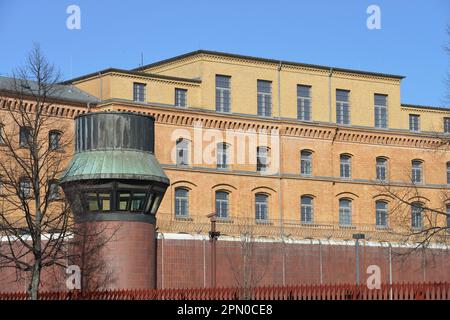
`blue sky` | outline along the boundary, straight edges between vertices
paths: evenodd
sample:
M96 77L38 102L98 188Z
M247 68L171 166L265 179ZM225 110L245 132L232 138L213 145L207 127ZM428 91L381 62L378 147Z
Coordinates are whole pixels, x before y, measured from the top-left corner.
M446 28L450 21L450 0L419 1L415 0L345 0L337 1L315 0L307 1L293 0L259 1L229 0L224 1L202 0L180 1L167 0L163 1L49 0L26 1L22 0L0 0L0 74L9 75L15 66L21 65L33 42L39 42L47 57L59 67L66 79L109 67L132 68L139 66L141 51L144 55L144 64L199 49L206 49L285 60L404 75L402 86L402 102L407 103L441 106L445 104L446 73L449 69L449 57L443 49L450 37L446 33ZM370 30L366 27L367 7L373 3L381 8L381 30ZM81 8L81 30L66 29L67 7L74 4Z

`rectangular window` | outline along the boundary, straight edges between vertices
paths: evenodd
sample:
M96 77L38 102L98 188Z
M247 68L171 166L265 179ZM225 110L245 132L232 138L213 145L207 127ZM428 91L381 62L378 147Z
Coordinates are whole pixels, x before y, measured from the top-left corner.
M377 180L382 181L386 181L387 171L387 160L383 158L377 158L376 161L376 174Z
M336 120L337 124L349 125L350 123L350 116L349 95L350 91L346 90L341 90L337 89L336 92Z
M220 169L227 169L229 164L229 145L228 145L225 143L219 143L217 146L217 168Z
M297 87L297 116L298 120L310 121L311 119L311 86L299 85Z
M422 183L422 162L420 161L414 160L416 161L412 161L412 173L411 178L413 183Z
M340 177L346 179L350 179L351 177L351 157L347 155L342 155L340 159Z
M444 133L449 134L450 134L450 118L446 118L448 117L444 118Z
M4 126L3 124L2 124L0 124L0 145L5 144L5 138L4 133L5 135Z
M350 200L342 199L339 202L339 224L342 226L351 226L352 222L352 204Z
M267 171L268 163L268 147L258 147L257 150L257 171L259 172L263 172Z
M146 85L142 83L134 83L133 86L133 100L136 102L145 102L146 100Z
M409 127L410 131L417 132L421 131L420 130L420 116L418 115L410 114L409 117Z
M450 186L450 162L447 162L447 184L449 184Z
M375 116L375 127L378 128L387 128L387 95L377 94L375 94L374 96Z
M312 153L308 151L301 151L301 175L303 175L310 176L312 172Z
M263 194L257 194L255 198L255 217L257 221L267 221L268 217L268 196Z
M219 112L231 112L231 76L216 75L216 111Z
M20 127L19 140L19 146L22 147L27 147L32 143L31 128L27 127Z
M272 113L272 82L270 81L258 80L257 83L257 112L258 116L260 116L271 117Z
M187 91L186 89L182 89L176 88L175 91L175 106L180 107L186 107L187 105Z

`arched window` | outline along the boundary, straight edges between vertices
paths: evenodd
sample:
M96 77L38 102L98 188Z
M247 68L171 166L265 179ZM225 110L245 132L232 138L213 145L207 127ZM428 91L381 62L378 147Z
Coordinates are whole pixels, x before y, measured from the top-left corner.
M340 199L339 202L339 224L342 226L351 226L352 222L352 200L348 199Z
M264 221L268 219L268 195L260 193L259 193L255 195L255 210L256 220L259 221Z
M412 163L412 168L411 179L413 183L422 183L423 179L423 175L422 170L423 164L421 160L413 160Z
M189 215L189 192L187 189L181 188L177 188L175 191L175 216L178 217L188 217Z
M0 124L0 145L5 144L5 135L4 126L1 122Z
M220 169L227 169L229 165L230 157L229 152L231 147L227 144L222 142L217 144L217 168Z
M216 215L218 218L227 219L229 218L229 193L224 191L218 191L214 194L216 195L216 200L215 204L216 208Z
M189 165L189 140L181 138L177 140L176 145L176 164L181 166L185 166Z
M449 184L450 186L450 162L447 162L447 184Z
M269 158L268 160L269 154L269 148L264 146L259 146L261 147L257 147L257 172L266 172L269 164Z
M343 178L347 179L351 178L351 157L352 156L343 154L344 155L340 155L340 177Z
M49 150L57 150L61 148L61 138L62 134L61 132L56 130L53 130L49 132Z
M19 180L19 197L23 198L27 198L31 197L32 192L32 188L31 181L26 177L21 177Z
M412 228L417 229L421 229L423 225L423 211L424 211L422 203L416 202L411 205L411 224Z
M302 150L301 153L301 175L310 176L312 173L312 152L307 150Z
M376 157L376 176L377 180L382 181L386 181L387 179L387 167L388 163L387 159L382 157L378 157L377 159Z
M447 204L446 207L446 215L447 213L446 221L447 231L450 232L450 204Z
M314 222L313 221L313 198L309 196L301 196L301 222L306 224Z
M387 227L388 224L387 219L388 210L387 203L384 201L376 201L376 226L379 227Z

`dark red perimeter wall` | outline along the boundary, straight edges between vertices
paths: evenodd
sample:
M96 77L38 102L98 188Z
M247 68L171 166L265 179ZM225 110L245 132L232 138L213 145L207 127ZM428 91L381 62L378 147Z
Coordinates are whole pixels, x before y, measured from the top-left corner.
M217 245L217 286L224 287L278 285L355 283L356 273L355 247L353 241L347 244L307 243L283 244L279 242L255 242L218 240ZM368 276L366 272L368 266L377 265L381 271L381 282L388 284L391 277L393 283L417 282L450 282L450 250L433 249L419 250L406 254L406 249L392 248L391 254L388 246L372 246L364 242L360 246L360 281L365 284ZM157 288L196 288L209 287L211 282L211 244L209 239L172 239L159 237L155 248L157 257L156 266L150 258L148 262L157 268L156 281ZM25 273L18 273L13 269L0 269L0 292L26 291ZM43 290L65 290L65 274L63 269L47 269L43 271ZM126 251L120 249L117 253L117 259L122 260L129 256ZM110 288L119 288L120 284L111 283ZM144 250L152 250L147 246L139 246Z
M250 244L243 241L219 241L217 243L216 277L218 286L224 287L248 285L284 285L356 283L356 254L354 242L350 242L346 245L326 244L285 244L274 242L259 242ZM393 283L416 282L450 282L450 250L430 249L413 251L393 247L390 254L389 246L370 246L363 242L360 246L360 281L365 284L368 278L367 267L376 264L381 270L381 282L388 284L391 278ZM190 288L211 286L211 249L209 240L189 240L159 239L157 249L157 288Z

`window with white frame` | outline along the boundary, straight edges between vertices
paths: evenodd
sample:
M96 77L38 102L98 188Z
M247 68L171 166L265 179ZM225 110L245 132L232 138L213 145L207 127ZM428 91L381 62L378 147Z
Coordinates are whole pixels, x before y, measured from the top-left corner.
M350 125L350 114L349 97L350 91L337 89L336 92L336 120L337 124L348 125Z
M351 226L352 222L352 200L348 199L340 199L339 202L339 224L342 226Z
M386 181L387 179L387 169L388 163L387 159L382 157L378 157L377 159L376 157L376 176L377 180L382 181Z
M411 114L409 116L409 127L410 131L417 132L421 131L420 130L420 117L419 115Z
M175 216L178 217L188 217L189 215L189 192L187 189L181 188L177 188L175 191Z
M216 75L216 111L219 112L231 112L231 77L229 76L220 75Z
M227 144L222 142L217 144L217 168L220 169L228 169L229 165L230 155L229 156L230 150L230 146Z
M375 94L374 97L374 104L375 127L378 128L387 128L387 119L388 115L387 108L387 95L379 94Z
M229 193L225 191L218 191L214 194L216 195L216 200L215 205L216 209L215 213L218 218L227 219L229 218Z
M346 179L350 179L351 177L351 156L349 155L345 155L345 154L340 156L340 177Z
M302 85L298 85L297 88L297 119L299 120L310 121L311 119L311 86Z
M257 112L258 116L272 117L272 82L270 81L261 80L257 80Z
M301 153L301 175L310 176L312 173L312 152L307 150L302 150Z
M412 228L417 229L421 229L423 225L423 213L424 209L422 204L417 202L411 205L411 224Z
M267 171L268 165L269 148L268 147L260 146L261 147L257 147L257 172L263 172Z
M422 183L423 181L423 174L422 169L423 165L422 161L418 160L413 160L412 162L412 166L411 179L413 183Z
M189 165L189 140L181 138L177 140L176 145L176 164L180 166L185 166Z
M313 221L313 198L309 196L302 196L301 199L301 210L300 214L301 222L307 224L312 223Z
M146 100L146 84L140 83L133 83L133 100L136 102L145 102Z
M376 226L379 227L387 227L387 222L388 206L386 202L384 201L376 201Z
M268 218L268 195L259 193L255 195L255 217L257 221L266 221Z
M187 90L185 89L175 88L175 106L179 107L183 107L183 108L187 106Z

